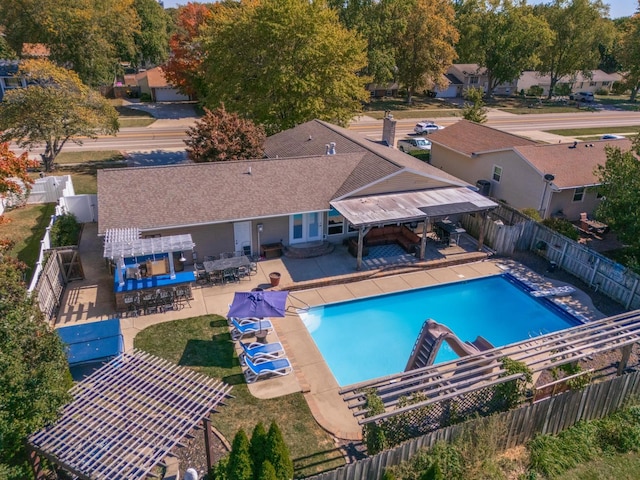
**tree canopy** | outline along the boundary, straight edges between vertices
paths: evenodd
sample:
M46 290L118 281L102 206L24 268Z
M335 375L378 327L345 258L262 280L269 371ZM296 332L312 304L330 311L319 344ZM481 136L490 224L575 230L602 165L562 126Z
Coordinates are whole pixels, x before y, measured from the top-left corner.
M197 163L261 158L263 154L266 136L263 127L255 125L252 121L241 118L238 114L227 112L224 105L212 111L205 108L205 115L186 131L188 137L185 141L188 158Z
M626 85L631 91L631 101L635 100L640 86L640 13L638 13L625 21L623 24L623 31L620 37L620 41L616 53L616 58L621 64L621 69L624 73L624 81ZM640 1L638 8L640 12Z
M603 198L596 212L597 217L609 225L617 234L619 239L627 245L631 256L629 264L637 270L640 266L640 194L640 161L637 155L640 155L640 144L637 138L634 145L635 151L624 151L617 147L606 147L607 159L604 165L600 165L595 169L601 183L599 191Z
M72 383L63 346L59 337L45 322L40 311L28 295L23 280L25 265L5 255L10 244L2 242L0 257L0 396L0 468L2 478L20 480L32 477L24 442L26 437L56 419L59 408L69 400L68 391Z
M491 96L495 87L504 82L510 82L518 78L523 70L533 70L539 62L538 53L541 47L546 46L551 40L551 33L545 20L533 14L533 9L525 4L515 3L511 0L470 0L460 5L456 16L456 20L460 33L460 40L456 49L461 57L486 68L488 77L487 95Z
M472 87L467 89L464 93L465 102L463 108L463 118L476 123L485 123L487 119L487 111L483 99L483 91L481 87L476 88Z
M56 157L68 140L81 145L84 137L96 138L98 134L115 134L118 130L118 116L116 111L104 97L88 88L73 71L58 67L45 60L30 60L20 63L20 74L28 78L28 87L9 90L0 104L0 141L14 140L22 148L30 149L44 144L45 152L41 155L46 172L51 170Z
M33 183L33 179L28 175L28 168L38 166L37 162L31 161L28 156L27 151L17 156L9 147L9 143L3 141L0 145L0 195L4 196L8 193L11 194L22 195L25 193L25 189L29 189Z
M145 62L149 62L155 65L161 64L168 58L169 25L170 19L161 4L154 0L134 0L133 6L140 21L140 29L133 32L133 35L136 48L135 57L133 61L137 66Z
M590 75L591 70L597 67L600 59L599 45L609 46L613 38L613 25L603 18L608 10L601 0L554 0L552 3L534 6L535 15L541 15L547 21L552 33L551 42L541 49L539 72L550 75L550 83L549 98L554 92L554 87L563 76L572 76L579 72Z
M454 46L458 39L458 32L454 25L454 10L449 0L414 0L411 4L404 31L398 32L396 58L399 80L407 89L407 102L410 103L413 95L419 90L436 85L443 85L443 75L456 57Z
M269 134L277 132L316 118L344 125L361 109L361 102L366 101L369 95L364 86L368 79L357 74L366 64L365 42L339 23L336 12L321 2L310 2L303 0L264 0L259 2L227 3L218 4L208 28L201 38L205 56L203 62L205 88L200 92L206 106L214 106L224 103L226 108L263 125Z

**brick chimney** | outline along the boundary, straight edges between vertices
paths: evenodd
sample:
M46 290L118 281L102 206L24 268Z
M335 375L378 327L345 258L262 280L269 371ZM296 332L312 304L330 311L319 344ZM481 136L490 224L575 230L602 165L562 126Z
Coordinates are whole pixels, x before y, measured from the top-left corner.
M383 120L383 124L382 141L385 142L388 146L393 147L395 146L395 142L396 126L397 120L393 119L393 115L388 111L387 111Z

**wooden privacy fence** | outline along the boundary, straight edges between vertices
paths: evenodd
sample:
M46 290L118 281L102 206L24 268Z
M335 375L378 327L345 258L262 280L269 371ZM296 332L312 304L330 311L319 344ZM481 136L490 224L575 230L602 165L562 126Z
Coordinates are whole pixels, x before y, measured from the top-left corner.
M506 255L512 254L516 250L530 250L556 263L558 267L577 277L593 288L623 305L629 310L640 309L640 276L625 267L577 242L566 237L533 220L514 209L505 205L501 205L489 213L490 221L484 222L485 243L499 254ZM477 238L483 224L480 216L465 215L462 220L463 226L469 233Z
M46 320L50 320L57 315L64 292L65 285L70 281L84 278L83 270L78 253L77 247L61 247L61 248L49 250L47 259L40 275L37 281L34 292L39 306L44 315Z
M571 391L543 400L539 402L493 416L499 423L503 423L507 433L502 439L501 449L508 449L525 443L540 434L557 434L581 421L602 418L621 408L629 399L640 394L640 372L634 372L610 380L590 385L581 390ZM441 441L450 442L460 437L466 429L477 427L487 419L477 419L438 430L406 442L392 449L387 450L363 460L346 465L337 469L307 478L313 480L381 480L386 468L396 465L408 460L422 448L429 448Z

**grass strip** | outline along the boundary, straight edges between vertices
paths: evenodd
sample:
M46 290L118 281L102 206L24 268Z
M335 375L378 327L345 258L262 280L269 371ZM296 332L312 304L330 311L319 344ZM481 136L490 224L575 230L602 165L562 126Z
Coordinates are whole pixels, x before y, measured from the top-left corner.
M226 319L215 314L153 325L145 329L135 337L134 346L157 356L233 385L232 398L212 416L212 424L230 441L241 427L249 435L260 420L267 426L274 419L281 429L294 461L296 477L305 476L335 468L344 464L344 460L329 434L319 427L312 415L302 393L298 393L267 400L257 399L250 394L231 340Z
M598 127L574 129L560 129L546 130L546 132L558 135L574 137L581 136L612 134L638 134L640 131L640 125L633 126L603 127Z

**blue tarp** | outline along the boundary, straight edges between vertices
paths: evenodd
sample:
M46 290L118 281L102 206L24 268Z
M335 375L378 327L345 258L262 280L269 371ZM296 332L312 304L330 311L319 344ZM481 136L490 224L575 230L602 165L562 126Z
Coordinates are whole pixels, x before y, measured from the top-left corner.
M56 330L61 339L67 346L67 357L70 367L76 365L106 360L116 356L122 353L124 349L123 339L120 326L120 320L117 318L107 320L88 323L59 328Z

